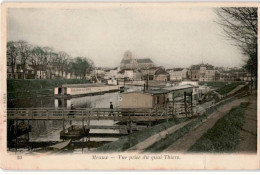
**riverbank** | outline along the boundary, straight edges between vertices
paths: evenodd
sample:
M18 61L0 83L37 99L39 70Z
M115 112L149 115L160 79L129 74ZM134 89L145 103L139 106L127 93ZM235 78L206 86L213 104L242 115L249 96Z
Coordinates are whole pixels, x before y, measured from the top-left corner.
M227 94L233 90L238 86L241 85L245 85L245 82L238 82L240 81L236 82L231 82L219 81L216 81L212 82L199 82L199 85L206 85L210 87L215 88L217 93L219 93L221 95Z
M239 144L237 145L236 152L243 153L257 153L257 94L255 91L254 96L253 96L249 99L250 103L248 107L246 109L244 114L243 125L240 129L239 136Z
M243 124L244 114L248 105L248 103L241 103L240 106L235 107L231 109L229 113L222 118L218 120L214 126L210 129L191 147L188 152L212 152L217 153L230 152L234 152L239 142L239 131Z
M18 79L8 79L7 82L7 98L10 99L28 98L33 97L47 96L49 95L53 96L54 88L59 86L63 84L79 84L90 83L90 80L70 79L24 79L26 80Z
M145 129L139 132L131 134L130 135L119 138L119 140L104 145L96 150L98 152L120 152L128 150L128 151L133 150L132 148L135 147L139 147L141 146L135 146L139 144L139 145L143 142L147 142L151 143L149 140L157 134L163 133L163 131L167 131L168 132L169 133L164 136L162 136L162 139L156 141L146 147L142 151L147 152L160 152L164 150L173 143L186 134L191 130L197 127L205 121L209 116L215 112L221 107L233 101L235 97L232 97L220 103L216 106L209 108L205 113L205 114L197 117L193 120L180 128L178 128L175 130L173 129L174 132L169 132L166 130L169 128L174 127L174 125L178 125L178 124L189 120L192 118L183 118L178 120L166 122L162 123L150 128ZM140 150L133 149L137 151L140 151Z

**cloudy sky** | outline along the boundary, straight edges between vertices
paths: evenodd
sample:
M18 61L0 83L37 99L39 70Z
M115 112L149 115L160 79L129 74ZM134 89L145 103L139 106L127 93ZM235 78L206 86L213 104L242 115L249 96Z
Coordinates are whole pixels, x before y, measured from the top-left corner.
M202 62L225 67L241 66L245 58L238 49L230 45L230 41L225 40L220 27L214 22L217 18L212 9L207 7L180 8L167 4L142 6L126 4L95 8L94 6L77 9L56 9L38 8L8 9L7 28L7 37L8 41L24 40L31 44L41 46L48 46L53 48L57 51L64 51L73 56L84 56L92 59L96 66L111 67L118 66L126 50L130 50L135 58L151 58L158 65L162 65L166 67L187 67L193 64L197 64Z

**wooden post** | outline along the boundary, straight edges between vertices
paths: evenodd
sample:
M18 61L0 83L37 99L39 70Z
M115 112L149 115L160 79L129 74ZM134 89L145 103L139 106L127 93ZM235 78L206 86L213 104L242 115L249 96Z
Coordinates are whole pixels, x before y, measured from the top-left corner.
M150 129L151 125L151 116L152 112L150 110L149 119L149 126L148 126Z
M186 118L187 116L187 110L186 97L186 92L184 92L184 99L185 113Z
M172 117L176 116L175 115L175 108L174 104L175 106L174 101L174 95L173 93L172 104L172 110L173 108L172 113Z
M193 102L192 91L190 97L191 113L192 118L193 116Z
M87 123L87 127L89 130L90 126L90 117L88 117Z
M17 152L17 140L18 142L17 138L17 134L18 130L17 131L18 127L18 123L17 125L18 121L17 119L16 122L16 128L15 126L16 133L15 131L16 135L15 134L16 142L15 146L16 145L15 147Z
M166 113L165 111L166 118L167 123L168 121L168 102L166 100Z
M82 120L82 126L85 134L84 120L84 117Z
M146 86L146 90L148 90L148 86L149 76L147 72L147 81Z
M30 150L29 143L29 132L30 130L29 119L27 121L27 130L28 128L27 137L27 142L28 150Z
M132 123L130 113L129 114L129 130L131 134L132 132Z
M62 108L62 112L63 124L63 130L65 130L65 123L64 112Z
M132 121L130 119L129 124L129 128L131 134L132 132Z

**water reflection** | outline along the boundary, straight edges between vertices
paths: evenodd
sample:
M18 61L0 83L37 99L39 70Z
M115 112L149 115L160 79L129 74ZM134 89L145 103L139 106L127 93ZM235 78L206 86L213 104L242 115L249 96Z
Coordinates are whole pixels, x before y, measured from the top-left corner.
M119 107L120 92L114 92L112 93L107 93L100 95L88 96L66 99L57 99L53 97L29 98L23 99L16 99L8 100L8 108L70 108L72 103L76 108L109 108L109 102L112 102L115 108ZM63 129L63 122L59 120L50 120L46 121L40 120L30 121L31 129L29 136L29 142L42 142L57 141L61 141L60 137L60 133ZM109 120L93 120L89 122L92 125L106 125L111 126L116 124L115 121ZM104 130L98 129L91 129L90 133L119 133L119 130L108 129ZM118 138L88 138L90 142L91 141L95 141L99 142L106 141L114 141ZM124 91L128 92L142 89L142 87L133 86L128 86ZM73 121L71 125L82 125L82 121ZM70 125L69 122L65 122L65 126L67 129ZM88 148L83 151L83 149L79 151L84 152L88 150ZM83 141L87 139L87 138L82 138Z

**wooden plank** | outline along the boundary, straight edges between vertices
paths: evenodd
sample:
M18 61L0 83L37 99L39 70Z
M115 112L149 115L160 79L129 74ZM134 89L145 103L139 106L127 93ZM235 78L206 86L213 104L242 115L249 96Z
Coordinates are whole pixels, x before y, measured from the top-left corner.
M71 139L70 139L68 140L67 140L63 142L50 146L48 147L52 148L57 149L62 149L69 145L71 141Z
M128 135L128 133L90 133L89 136L92 137L102 137L103 138L108 137L117 138L123 136Z
M115 129L113 130L118 129L126 129L128 128L124 125L115 125L111 126L97 125L92 125L88 126L85 126L85 129ZM83 128L82 125L73 125L73 128Z
M89 119L92 120L107 120L124 121L129 121L129 119L133 121L149 121L149 120L153 121L157 120L166 119L166 116L151 116L151 119L149 119L149 116L131 116L127 117L121 116L120 117L114 116L99 116L101 117L90 116ZM8 116L7 119L10 120L63 120L63 117L61 116L48 116L50 117L42 116L35 117L29 116ZM72 118L68 117L64 117L64 120L71 120L80 121L86 117L84 116L80 116L78 117L74 117Z

